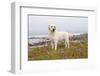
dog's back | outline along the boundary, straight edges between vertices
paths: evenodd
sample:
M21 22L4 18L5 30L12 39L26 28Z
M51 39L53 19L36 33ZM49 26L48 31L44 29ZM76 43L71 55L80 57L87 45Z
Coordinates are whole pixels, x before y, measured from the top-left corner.
M55 34L55 37L59 39L58 40L68 39L69 35L68 37L68 32L58 32L58 30Z

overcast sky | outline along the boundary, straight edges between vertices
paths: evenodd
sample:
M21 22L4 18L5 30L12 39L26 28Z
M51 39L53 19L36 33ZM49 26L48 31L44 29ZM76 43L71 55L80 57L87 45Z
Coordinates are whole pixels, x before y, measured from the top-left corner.
M73 33L86 33L88 30L88 18L76 17L61 17L47 16L35 16L31 15L33 16L29 16L29 36L36 35L44 35L48 33L48 25L51 24L55 24L58 31L75 32Z

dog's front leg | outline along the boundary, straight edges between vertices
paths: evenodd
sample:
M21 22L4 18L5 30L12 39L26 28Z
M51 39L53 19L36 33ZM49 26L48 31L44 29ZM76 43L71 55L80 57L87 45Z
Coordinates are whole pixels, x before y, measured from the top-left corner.
M57 50L57 41L53 42L55 43L55 50Z
M54 47L53 40L52 42L51 40L51 44L52 50Z

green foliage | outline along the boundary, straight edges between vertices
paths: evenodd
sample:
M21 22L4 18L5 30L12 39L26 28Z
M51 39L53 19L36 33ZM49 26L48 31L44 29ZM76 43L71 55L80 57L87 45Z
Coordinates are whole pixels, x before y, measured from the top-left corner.
M29 48L28 55L28 59L29 61L34 60L48 60L63 59L73 59L84 58L88 58L88 46L87 41L83 41L79 42L70 42L70 48L65 48L64 44L62 44L62 43L58 45L58 47L56 51L53 49L52 50L50 45L48 46L39 47Z

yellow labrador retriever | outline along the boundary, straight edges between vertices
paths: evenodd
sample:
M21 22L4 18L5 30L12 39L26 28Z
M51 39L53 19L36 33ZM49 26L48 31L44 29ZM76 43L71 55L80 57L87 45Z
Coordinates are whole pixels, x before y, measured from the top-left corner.
M66 47L70 48L69 47L69 36L68 32L60 32L56 30L56 26L54 24L50 24L48 27L48 33L51 44L52 48L55 48L53 49L57 50L57 46L58 42L62 41L63 40L64 40L65 46Z

